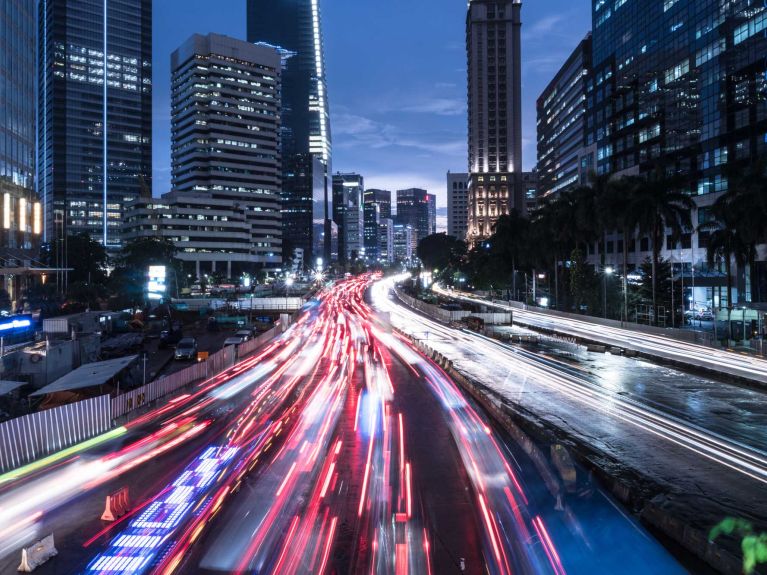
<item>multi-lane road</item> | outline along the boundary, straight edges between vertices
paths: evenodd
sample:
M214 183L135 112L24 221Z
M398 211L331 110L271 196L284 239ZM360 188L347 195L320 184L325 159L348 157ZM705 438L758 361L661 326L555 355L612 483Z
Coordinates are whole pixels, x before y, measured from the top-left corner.
M52 532L60 554L38 569L42 573L439 573L683 573L679 563L555 446L539 445L521 433L502 430L438 367L397 334L364 297L374 280L368 276L341 282L317 295L283 336L227 372L99 439L0 478L0 572L15 572L20 547ZM130 511L116 522L100 521L105 497L124 486L131 491ZM690 430L655 421L660 432L693 443ZM616 405L615 409L649 426L650 414ZM756 464L735 450L729 454L740 470ZM394 304L378 293L377 305ZM721 449L703 441L697 449Z

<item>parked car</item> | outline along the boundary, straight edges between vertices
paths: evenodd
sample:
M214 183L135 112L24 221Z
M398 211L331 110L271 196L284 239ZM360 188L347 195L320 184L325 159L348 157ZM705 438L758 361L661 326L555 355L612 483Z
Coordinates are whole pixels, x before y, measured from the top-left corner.
M223 343L224 347L232 345L237 346L244 342L243 337L236 335L226 338Z
M195 360L197 357L197 343L195 338L183 338L178 343L173 357L177 360Z
M695 319L706 321L714 321L714 313L710 310L706 309L704 310L698 310L695 315Z
M248 329L241 329L236 332L235 335L241 337L243 343L244 342L249 341L252 337L252 331Z
M160 332L159 347L162 349L178 344L183 338L183 332L180 330L164 330Z

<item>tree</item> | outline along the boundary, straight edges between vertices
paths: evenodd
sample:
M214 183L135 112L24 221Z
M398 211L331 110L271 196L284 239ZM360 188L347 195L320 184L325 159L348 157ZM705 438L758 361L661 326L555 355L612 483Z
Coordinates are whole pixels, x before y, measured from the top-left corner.
M628 207L628 219L626 223L630 230L637 226L642 233L649 234L652 254L652 306L657 309L657 277L656 270L667 228L671 233L671 237L677 239L692 226L690 212L695 205L688 194L680 191L683 182L680 176L669 175L662 165L658 166L637 184Z
M493 228L493 235L490 239L492 252L500 259L506 269L511 271L512 277L512 292L516 299L516 273L520 266L524 267L525 262L529 259L530 220L521 216L518 210L514 209L507 215L503 215L498 219Z
M767 240L767 155L745 166L734 165L728 169L729 186L727 192L718 199L714 207L714 216L720 218L722 214L727 213L731 226L736 227L740 238L747 248L746 260L752 277L751 285L753 301L761 301L760 282L752 278L756 268L757 246Z
M47 249L41 253L41 259L43 263L51 267L66 267L71 269L67 275L67 283L90 283L103 285L106 280L109 261L107 252L103 245L86 233L82 233L74 235L70 235L63 239L55 239ZM54 254L65 253L65 262L56 262Z
M716 220L699 225L699 230L709 233L707 248L707 261L710 267L718 260L723 260L727 279L727 300L729 309L733 307L732 294L732 273L731 266L733 258L738 265L743 265L747 259L749 252L749 243L740 233L737 220L737 213L726 201L716 203L712 209Z
M620 178L610 180L603 185L597 199L597 216L600 226L606 230L610 229L619 231L622 236L622 268L623 298L622 313L624 321L628 321L628 259L629 237L634 241L636 228L634 215L630 210L635 191L641 182L639 177L624 176Z
M417 250L417 256L426 268L432 270L444 270L456 264L466 252L466 247L465 243L455 238L444 233L437 233L425 237L418 243Z
M158 265L167 266L169 293L177 292L179 288L177 278L183 275L181 263L175 256L177 249L173 243L164 238L143 238L131 241L125 244L119 255L115 259L115 268L110 277L109 283L122 307L135 307L144 302L144 286L149 266Z

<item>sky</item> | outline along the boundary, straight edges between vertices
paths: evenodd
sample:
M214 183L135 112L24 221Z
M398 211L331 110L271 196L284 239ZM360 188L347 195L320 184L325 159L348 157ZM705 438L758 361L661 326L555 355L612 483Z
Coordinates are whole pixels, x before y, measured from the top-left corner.
M333 144L332 171L359 172L365 177L365 187L393 190L419 186L437 194L438 206L446 206L446 171L465 172L467 165L467 141L465 28L466 0L321 0ZM170 55L190 34L214 32L245 39L245 0L158 0L154 2L153 92L153 190L155 197L170 190ZM531 170L536 164L535 102L538 96L590 28L591 0L527 0L522 9L523 166Z

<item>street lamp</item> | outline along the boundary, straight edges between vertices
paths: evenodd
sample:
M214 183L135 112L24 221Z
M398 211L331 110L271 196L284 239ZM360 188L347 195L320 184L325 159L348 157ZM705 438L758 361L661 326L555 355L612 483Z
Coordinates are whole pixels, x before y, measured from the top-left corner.
M287 312L288 304L288 300L290 288L293 284L294 283L294 279L292 276L288 276L285 281L286 291L286 310Z
M612 267L608 266L603 269L603 295L604 299L603 311L604 318L607 319L607 279L608 275L612 275L614 273L614 269Z

